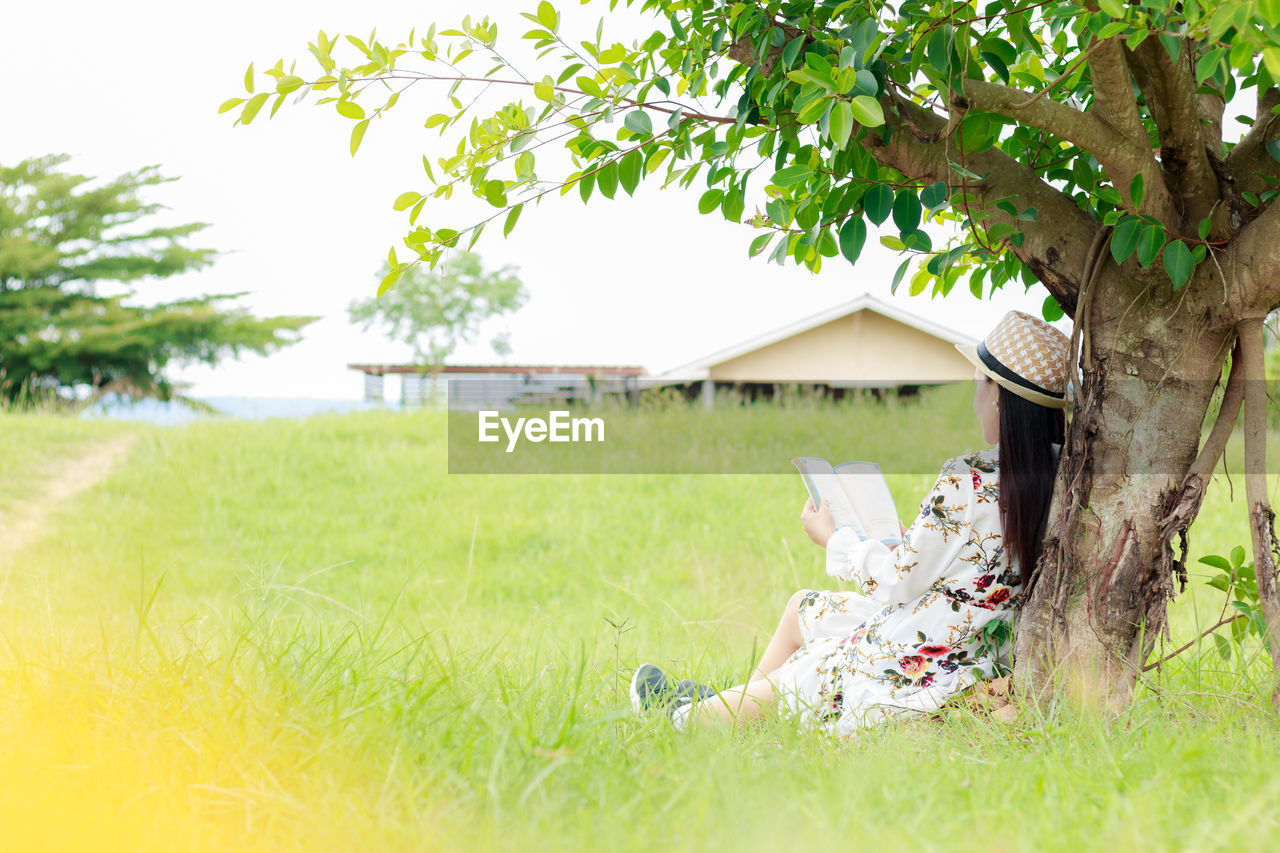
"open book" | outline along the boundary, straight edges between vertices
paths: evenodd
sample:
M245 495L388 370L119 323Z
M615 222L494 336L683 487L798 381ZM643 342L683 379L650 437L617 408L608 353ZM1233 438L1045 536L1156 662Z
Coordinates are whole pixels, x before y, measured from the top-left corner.
M889 547L901 544L901 530L895 504L879 466L871 462L852 461L833 466L825 459L813 457L797 457L790 460L800 472L815 507L819 505L822 499L827 499L837 527L853 526L862 537L878 539Z

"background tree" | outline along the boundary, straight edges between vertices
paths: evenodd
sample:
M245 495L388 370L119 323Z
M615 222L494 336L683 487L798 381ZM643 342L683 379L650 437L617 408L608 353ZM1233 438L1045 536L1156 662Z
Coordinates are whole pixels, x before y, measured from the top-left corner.
M459 344L473 341L485 321L516 311L527 301L528 295L512 266L486 272L479 256L468 251L451 254L446 264L434 271L417 265L405 271L392 288L389 283L376 298L353 302L349 308L350 319L367 330L376 325L384 325L393 337L413 347L415 363L436 373ZM498 335L491 342L491 348L499 355L509 354L510 348L505 335ZM389 265L379 274L385 283L390 272Z
M871 224L885 227L882 243L908 253L891 286L946 295L962 280L980 297L1013 281L1045 288L1045 315L1075 320L1071 360L1081 371L1042 561L1026 570L1029 590L1017 638L1016 682L1038 694L1061 672L1075 692L1114 707L1124 703L1165 625L1167 602L1185 576L1186 532L1244 400L1248 504L1259 590L1276 673L1280 675L1280 606L1277 602L1272 515L1265 489L1262 321L1280 302L1279 141L1280 1L1214 2L1199 0L991 0L987 3L856 0L635 0L655 24L651 35L627 44L596 37L573 45L561 33L561 13L546 0L525 15L532 26L521 38L539 53L533 68L513 68L488 19L438 31L434 26L397 44L320 34L309 49L320 69L307 80L280 62L267 71L275 91L250 94L222 104L246 124L274 97L273 111L294 91L351 120L353 154L374 118L394 107L407 88L439 83L425 126L459 136L456 153L425 163L419 186L395 200L410 218L405 246L428 264L499 216L509 232L525 206L577 189L582 198L633 192L641 180L703 187L698 209L758 229L749 253L817 268L837 255L856 262ZM496 212L475 224L419 223L429 199L446 199L462 187L488 202ZM1203 444L1201 427L1228 360L1232 367L1217 421ZM921 225L929 220L957 225L943 246ZM505 86L513 98L489 111L494 84ZM1226 107L1247 102L1248 114L1231 121Z
M147 167L104 182L61 171L67 156L47 156L0 168L0 396L11 401L23 398L49 399L82 407L108 393L169 400L177 388L163 373L171 363L210 363L246 351L264 354L296 340L298 331L315 318L303 317L253 318L245 309L226 304L241 294L199 297L148 306L135 304L130 284L148 278L164 278L210 265L214 252L183 245L203 224L158 226L139 224L161 208L140 198L144 189L171 180L160 176L157 167ZM115 286L116 293L98 293L103 285Z

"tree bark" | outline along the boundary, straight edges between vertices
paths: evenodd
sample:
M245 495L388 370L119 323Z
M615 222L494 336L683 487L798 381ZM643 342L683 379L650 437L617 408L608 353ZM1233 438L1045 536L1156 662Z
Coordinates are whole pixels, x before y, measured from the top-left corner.
M1182 495L1183 484L1197 457L1201 427L1233 338L1233 329L1181 294L1132 278L1108 260L1082 317L1092 361L1082 373L1080 401L1070 420L1041 560L1029 579L1016 637L1014 682L1025 696L1038 700L1061 694L1078 706L1116 712L1129 702L1139 671L1165 627L1166 604L1174 592L1169 526L1161 524Z
M1264 382L1263 335L1263 317L1245 319L1238 325L1245 380L1244 418L1246 498L1248 502L1255 575L1263 618L1266 628L1264 640L1269 649L1272 665L1272 704L1280 708L1280 595L1277 591L1276 544L1274 524L1275 514L1271 508L1267 492L1266 451L1266 390Z

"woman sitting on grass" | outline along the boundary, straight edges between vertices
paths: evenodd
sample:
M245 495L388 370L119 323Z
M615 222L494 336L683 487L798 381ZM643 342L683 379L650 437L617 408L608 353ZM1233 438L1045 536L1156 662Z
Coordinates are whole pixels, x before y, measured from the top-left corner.
M686 680L673 685L654 664L638 667L630 685L637 712L663 707L678 730L708 721L741 722L756 718L775 703L805 724L844 735L900 713L937 711L953 695L978 681L994 678L1007 662L1008 643L992 642L995 619L1011 624L1023 600L1024 580L1039 556L1064 429L1067 336L1042 321L1020 312L1009 312L979 346L956 346L976 366L973 410L982 426L984 440L997 447L948 460L897 549L835 524L825 499L817 509L808 500L800 517L806 533L827 551L826 572L841 580L859 585L863 592L800 590L789 600L778 627L749 683L718 692Z

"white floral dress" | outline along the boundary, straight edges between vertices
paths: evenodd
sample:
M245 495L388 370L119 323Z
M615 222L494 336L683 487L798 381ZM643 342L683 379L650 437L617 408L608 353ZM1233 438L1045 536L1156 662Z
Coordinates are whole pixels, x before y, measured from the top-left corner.
M1017 564L1004 550L998 505L998 447L948 460L899 547L893 551L878 540L861 538L852 527L840 527L827 544L827 573L860 586L862 591L810 591L802 600L798 613L804 644L772 677L783 708L799 717L803 723L845 735L899 713L936 711L947 699L977 681L993 678L1008 664L1008 642L999 643L1000 632L983 633L995 619L1011 624L1021 602L1021 576Z

